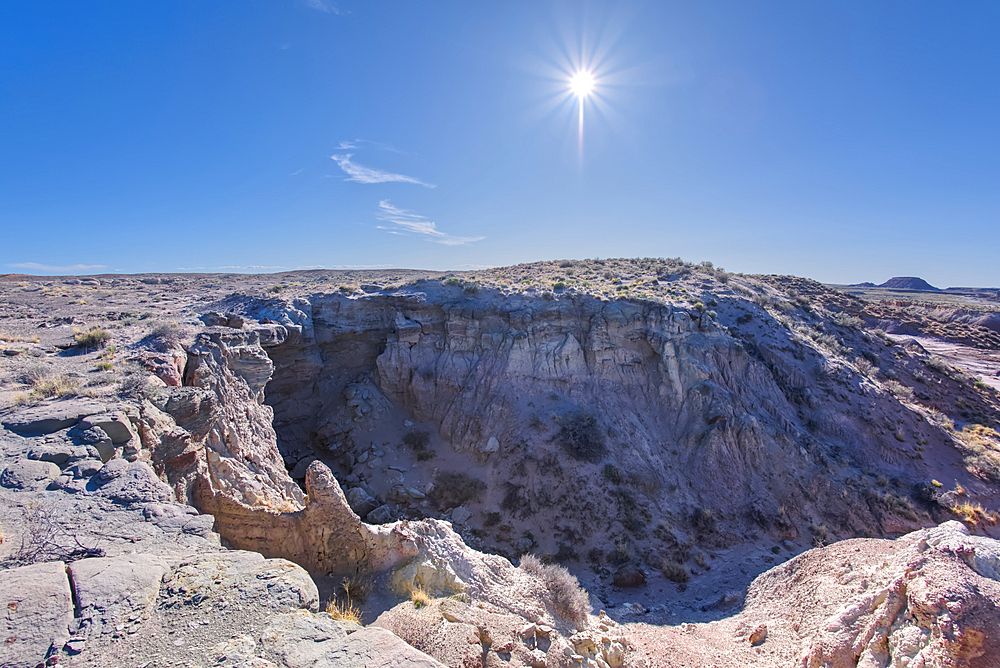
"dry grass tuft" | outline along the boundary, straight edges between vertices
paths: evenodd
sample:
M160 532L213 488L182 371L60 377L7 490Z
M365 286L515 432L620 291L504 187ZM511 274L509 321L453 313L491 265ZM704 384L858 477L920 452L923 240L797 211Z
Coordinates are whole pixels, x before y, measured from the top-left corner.
M416 608L419 608L430 604L432 599L428 592L422 586L413 584L410 589L410 598Z
M78 348L91 349L103 348L111 339L110 333L97 326L95 326L86 331L76 331L74 335L75 344Z
M979 477L994 482L1000 482L1000 433L993 429L979 424L973 424L965 427L956 434L961 440L968 451L964 459L966 465L970 471Z
M673 561L667 561L662 564L662 573L665 578L674 583L686 583L690 577L689 571L680 563Z
M51 368L43 366L35 366L26 370L19 380L32 388L30 394L25 398L25 402L30 401L39 401L46 398L60 398L70 396L76 396L80 394L80 387L78 381L64 374L56 375Z
M342 604L335 600L331 600L326 606L325 611L336 621L354 622L361 625L361 610L351 601Z
M592 609L587 592L580 587L578 580L563 567L556 564L545 564L536 556L528 554L521 558L519 568L540 578L548 589L551 606L556 613L575 624L579 628L585 628L587 617Z
M966 501L951 507L950 510L958 516L963 521L974 526L985 525L996 525L999 517L997 512L985 510L980 504Z

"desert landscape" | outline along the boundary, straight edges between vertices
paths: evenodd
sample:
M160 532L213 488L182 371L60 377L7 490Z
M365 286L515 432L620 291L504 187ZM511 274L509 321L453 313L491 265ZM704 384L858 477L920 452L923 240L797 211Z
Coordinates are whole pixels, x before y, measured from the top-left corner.
M366 0L7 2L0 32L0 668L1000 668L1000 123L1000 3L766 2L603 0L508 2Z
M735 274L675 258L556 260L471 272L314 270L272 274L178 274L0 278L0 414L2 443L0 577L8 611L0 664L17 666L218 665L677 666L998 665L1000 436L996 316L988 289L942 297L935 291L825 285L793 276Z

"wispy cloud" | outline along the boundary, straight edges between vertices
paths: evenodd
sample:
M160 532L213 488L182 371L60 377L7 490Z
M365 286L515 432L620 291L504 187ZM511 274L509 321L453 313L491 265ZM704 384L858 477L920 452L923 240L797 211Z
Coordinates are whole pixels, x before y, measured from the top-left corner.
M378 219L393 225L393 227L378 226L378 228L394 234L412 233L425 236L428 240L449 246L469 244L483 239L486 237L462 237L450 235L436 229L436 223L428 220L423 216L396 207L387 200L380 200L379 205Z
M429 184L413 177L397 174L362 166L351 161L353 154L340 154L331 156L342 170L350 176L345 180L368 184L392 182L401 182L417 184L430 188L434 188L434 184Z
M327 0L304 0L304 4L308 7L312 9L326 13L340 14L339 9L332 3Z
M67 266L55 266L47 265L31 262L26 262L7 265L12 267L37 271L68 272L88 272L92 270L104 269L107 265L92 265L78 264Z
M404 152L397 149L390 145L379 142L361 139L354 139L352 140L342 140L337 147L341 150L362 149L370 148L403 154Z
M302 168L288 175L291 177L291 176L295 176L305 171L305 168Z

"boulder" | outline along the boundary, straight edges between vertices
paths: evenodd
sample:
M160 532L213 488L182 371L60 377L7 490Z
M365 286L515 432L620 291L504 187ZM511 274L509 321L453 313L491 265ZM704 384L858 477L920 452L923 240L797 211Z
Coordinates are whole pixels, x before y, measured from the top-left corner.
M85 446L76 446L66 442L59 443L47 443L43 445L32 448L28 454L28 459L46 462L51 462L62 468L68 465L87 458L91 455L89 451Z
M11 463L0 476L0 486L16 489L38 489L45 486L60 475L60 468L52 462L37 461L28 459L22 459Z
M0 606L4 613L0 619L0 665L9 668L33 668L45 660L51 649L59 650L69 637L69 625L73 619L73 604L65 564L59 560L4 570L0 570Z
M102 461L106 462L113 458L115 451L115 447L114 443L105 430L97 427L82 429L78 428L70 431L70 434L80 442L91 446L95 448Z
M355 487L348 490L345 495L350 506L359 517L365 517L375 509L378 505L377 501L365 490L359 487Z
M392 512L388 505L382 505L369 512L365 518L366 523L371 524L384 524L392 521Z
M120 413L116 414L102 414L87 416L80 421L80 427L83 429L99 428L105 432L115 445L121 445L131 440L134 436L129 419L123 414Z
M69 466L64 470L64 474L77 478L89 478L99 472L105 463L98 459L84 459Z
M289 474L291 478L298 480L304 479L309 465L318 458L314 456L309 456L298 461Z
M464 525L472 517L472 513L462 505L452 511L452 523L459 525Z
M620 568L614 573L613 582L615 586L623 588L634 588L642 586L646 583L646 575L644 570L640 567L630 564L626 564Z
M160 480L146 462L137 461L133 462L119 459L106 463L95 477L101 494L119 503L134 503L167 502L173 500L173 494L171 488ZM111 464L115 464L114 468L109 468Z

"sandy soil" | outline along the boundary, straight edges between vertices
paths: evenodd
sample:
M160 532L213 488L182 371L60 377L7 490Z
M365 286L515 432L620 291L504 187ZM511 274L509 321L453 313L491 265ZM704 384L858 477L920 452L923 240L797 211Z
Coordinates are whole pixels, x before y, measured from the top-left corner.
M915 340L929 352L942 358L950 364L975 376L980 376L984 382L1000 392L1000 351L983 350L960 344L929 337L907 337Z

